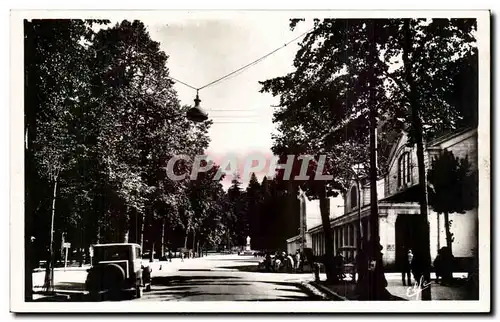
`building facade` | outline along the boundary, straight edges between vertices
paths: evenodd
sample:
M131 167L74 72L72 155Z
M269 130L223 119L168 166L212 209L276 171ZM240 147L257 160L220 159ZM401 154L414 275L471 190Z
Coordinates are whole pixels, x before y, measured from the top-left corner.
M319 200L315 199L309 199L303 191L299 191L300 215L300 225L298 228L299 234L288 239L287 240L287 253L294 253L298 250L302 250L305 248L314 248L312 243L316 242L311 238L313 237L309 229L321 226L322 223L319 205ZM338 197L329 197L330 207L329 219L332 220L343 215L344 213L344 198L340 194Z
M422 241L418 235L416 227L420 210L417 193L418 189L418 173L416 147L408 147L408 137L403 133L393 146L389 156L387 171L377 182L379 217L379 231L384 265L389 268L397 266L404 257L407 251ZM343 197L344 211L342 215L332 217L330 221L334 236L334 247L335 253L342 247L348 246L357 247L357 234L361 232L361 238L369 240L370 192L369 183L361 178L359 186L354 181ZM467 157L473 170L477 170L477 129L465 129L429 142L425 146L424 158L426 167L426 174L432 159L445 149L452 152L456 157L463 158ZM450 214L449 218L452 222L450 229L454 236L453 247L453 254L460 260L466 261L471 259L477 246L478 237L476 229L478 212L477 208L462 214L456 213ZM430 233L431 259L435 258L439 249L446 245L445 226L443 216L434 212L429 206L428 213L428 218ZM307 226L307 235L310 241L310 245L315 255L323 255L325 250L323 228L320 221L316 226ZM348 260L354 260L355 250L342 250L344 257Z

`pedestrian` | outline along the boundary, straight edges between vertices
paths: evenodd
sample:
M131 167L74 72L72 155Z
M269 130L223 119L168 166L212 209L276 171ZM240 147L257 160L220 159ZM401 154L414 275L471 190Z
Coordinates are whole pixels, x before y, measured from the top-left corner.
M433 262L433 266L435 271L436 278L435 282L439 285L440 279L440 277L442 282L442 275L443 277L442 268L442 249L444 248L442 248L438 250L438 253L436 257Z
M181 259L181 262L184 262L184 255L185 257L184 251L181 251L180 255Z
M168 257L170 262L172 262L172 254L171 250L169 250Z
M335 256L334 260L334 264L338 279L341 280L343 280L345 276L344 271L344 259L341 251L338 251L337 256Z
M151 277L152 269L149 265L147 266L141 266L142 270L143 270L142 273L143 286L144 286L146 291L150 291L151 289Z
M424 270L422 256L421 252L414 252L416 253L412 253L412 259L410 265L411 272L415 281L418 283L420 283Z
M442 256L442 281L441 285L451 285L453 282L453 267L454 257L452 253L448 247L443 247L441 252Z
M294 262L292 255L287 255L286 259L286 268L287 272L293 272L295 267Z
M301 263L302 262L301 257L300 250L297 250L295 256L295 271L299 270Z
M274 268L275 272L279 272L279 271L281 267L283 258L282 259L282 254L280 252L276 252L276 254L274 260Z
M271 271L272 267L272 259L270 253L268 252L265 257L264 262L264 266L267 271Z
M402 281L404 286L406 286L408 282L408 286L411 286L411 270L413 259L413 254L411 249L409 249L405 256L403 260L402 267Z

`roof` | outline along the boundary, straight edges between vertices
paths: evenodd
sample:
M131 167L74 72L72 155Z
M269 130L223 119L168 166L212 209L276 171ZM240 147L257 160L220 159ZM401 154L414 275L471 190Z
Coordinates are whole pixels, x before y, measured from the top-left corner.
M477 128L471 127L462 128L457 130L451 131L445 134L441 135L425 144L425 150L432 150L436 149L438 145L446 141L451 140L455 138L468 132L477 130ZM408 135L406 131L402 131L399 135L396 136L396 141L392 145L391 150L388 156L387 163L389 165L397 152L398 152L399 143L404 137ZM385 169L385 174L386 174L387 169Z
M470 131L477 130L477 128L473 127L466 127L468 128L463 128L458 130L452 131L446 134L440 136L434 139L427 144L427 147L432 147L437 145L448 140L450 140L461 135Z
M140 247L140 245L136 243L108 243L104 244L95 244L91 246L94 247L112 246L136 246Z

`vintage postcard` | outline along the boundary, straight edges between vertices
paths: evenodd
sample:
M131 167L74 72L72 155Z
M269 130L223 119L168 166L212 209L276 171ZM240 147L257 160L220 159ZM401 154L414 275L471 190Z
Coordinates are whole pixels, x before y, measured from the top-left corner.
M491 311L490 220L490 11L59 11L11 11L11 239L10 276L11 312L248 312L355 312L487 312Z

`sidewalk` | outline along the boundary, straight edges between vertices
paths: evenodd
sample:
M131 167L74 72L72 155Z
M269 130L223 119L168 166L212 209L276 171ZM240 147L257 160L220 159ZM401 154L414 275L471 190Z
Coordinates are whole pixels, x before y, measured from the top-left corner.
M434 274L430 274L433 281L431 285L431 296L432 300L452 300L456 301L463 300L468 300L469 296L467 288L464 286L466 274L462 273L454 273L455 282L453 286L443 286L434 282L435 278ZM342 283L331 285L325 284L326 274L320 274L320 283L312 282L311 284L329 295L333 300L357 300L356 288L356 284L346 280ZM388 283L387 290L393 295L395 300L403 300L416 301L421 300L419 290L414 286L406 286L402 285L401 274L397 273L386 273L386 279Z
M90 267L90 265L85 265L81 267L54 268L54 287L57 292L70 293L76 292L76 293L85 291L85 282L87 275L87 271ZM171 274L181 269L205 268L209 266L206 260L208 258L212 258L212 256L204 257L185 259L183 261L179 258L173 258L172 262L168 261L161 261L149 262L149 260L144 260L142 264L151 266L153 273L153 277L162 275ZM35 269L33 272L33 288L34 292L41 292L43 289L45 274L45 269Z

